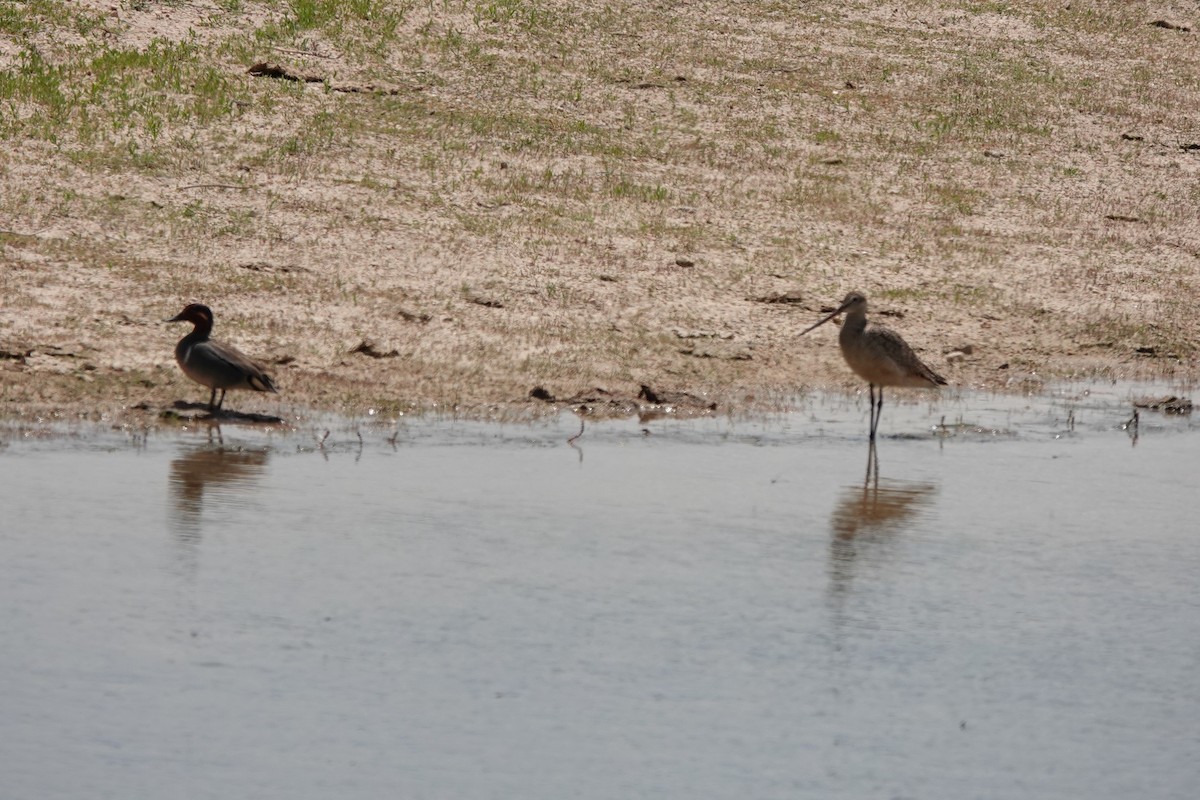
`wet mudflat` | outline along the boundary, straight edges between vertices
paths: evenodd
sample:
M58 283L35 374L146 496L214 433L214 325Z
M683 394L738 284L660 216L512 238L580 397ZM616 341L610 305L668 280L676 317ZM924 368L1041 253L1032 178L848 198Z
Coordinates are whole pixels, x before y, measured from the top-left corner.
M0 607L2 611L0 755L6 794L41 798L146 796L336 798L889 797L1190 798L1194 794L1200 710L1200 556L1195 479L1200 426L1189 418L1142 413L1137 432L1125 430L1131 387L1075 386L1031 399L951 394L935 402L885 405L876 478L867 479L866 399L814 397L803 412L767 419L591 423L573 448L574 416L526 426L421 419L394 427L343 421L290 434L244 426L140 434L60 428L52 438L10 429L1 448Z

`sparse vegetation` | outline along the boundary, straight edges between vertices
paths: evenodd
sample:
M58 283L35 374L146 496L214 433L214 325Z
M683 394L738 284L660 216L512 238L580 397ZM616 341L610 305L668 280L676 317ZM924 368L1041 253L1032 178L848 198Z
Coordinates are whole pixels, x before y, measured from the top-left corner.
M287 0L99 6L33 0L0 6L0 176L0 350L87 342L87 380L78 359L1 359L4 409L20 411L28 403L84 401L169 396L181 382L169 361L173 332L156 324L184 300L204 299L250 348L295 355L280 381L301 402L411 405L520 399L535 384L673 383L734 398L847 378L828 341L796 343L792 335L816 309L854 288L907 313L906 336L931 348L971 341L977 354L951 371L957 382L995 383L1001 363L1038 363L1043 374L1120 370L1192 374L1200 348L1200 324L1192 313L1200 268L1195 171L1200 52L1186 33L1150 27L1138 5L922 2L893 13L853 1L813 9L765 0L726 8L546 0ZM688 356L671 330L681 327L730 331L751 360ZM404 356L366 365L346 352L367 336ZM747 297L802 290L808 308L753 303ZM261 62L283 65L298 80L250 76L246 69ZM472 287L504 301L488 307L466 297ZM400 315L398 306L426 309L422 322Z

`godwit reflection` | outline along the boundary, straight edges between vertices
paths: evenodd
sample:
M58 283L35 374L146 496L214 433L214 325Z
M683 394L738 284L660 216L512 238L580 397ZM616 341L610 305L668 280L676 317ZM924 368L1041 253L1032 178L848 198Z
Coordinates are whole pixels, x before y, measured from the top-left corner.
M894 537L918 523L923 512L929 505L938 488L932 483L880 479L878 460L873 443L869 450L866 476L861 486L852 486L844 489L832 513L830 555L830 590L838 608L849 592L860 561L884 558Z
M263 473L268 457L268 451L207 446L189 450L170 462L169 488L172 528L180 541L195 542L199 540L201 527L200 520L207 492L226 490L251 483Z

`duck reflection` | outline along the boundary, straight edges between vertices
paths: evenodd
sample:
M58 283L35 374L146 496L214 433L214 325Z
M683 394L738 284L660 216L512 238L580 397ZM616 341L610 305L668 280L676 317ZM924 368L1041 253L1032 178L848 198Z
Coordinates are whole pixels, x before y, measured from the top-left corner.
M877 558L886 553L894 535L915 526L937 491L937 485L930 483L880 479L877 453L873 442L869 448L867 471L862 485L847 487L842 493L833 511L831 519L830 572L831 581L830 588L835 597L848 593L860 560Z
M201 517L206 491L232 488L253 483L264 471L268 457L267 450L246 450L210 445L189 450L171 461L168 481L172 529L180 542L196 542L200 539Z

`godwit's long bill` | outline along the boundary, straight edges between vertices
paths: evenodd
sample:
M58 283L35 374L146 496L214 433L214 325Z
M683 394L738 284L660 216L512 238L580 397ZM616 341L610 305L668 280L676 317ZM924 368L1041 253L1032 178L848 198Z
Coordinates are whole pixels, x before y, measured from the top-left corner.
M900 335L886 327L866 320L867 299L861 292L850 292L836 310L802 332L801 336L845 312L846 317L839 334L839 345L844 358L851 369L869 384L871 407L869 440L874 441L883 403L883 387L935 388L948 384L946 380L922 361ZM879 387L878 404L875 399L875 386Z

